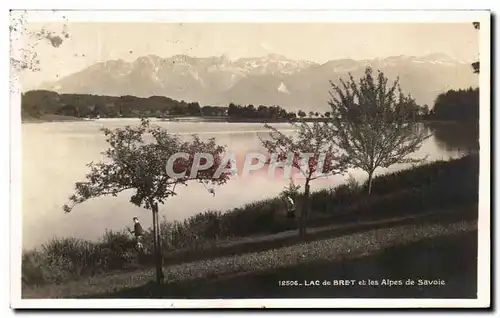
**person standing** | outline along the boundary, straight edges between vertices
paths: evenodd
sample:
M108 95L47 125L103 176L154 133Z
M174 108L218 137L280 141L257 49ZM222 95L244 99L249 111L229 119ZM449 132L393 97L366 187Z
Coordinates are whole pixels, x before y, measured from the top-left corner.
M144 249L143 248L142 240L143 236L143 229L137 216L133 218L134 226L134 230L130 232L135 236L136 247L140 250Z
M294 218L295 216L295 203L293 199L290 195L286 195L285 200L286 198L287 212L287 217L290 218Z

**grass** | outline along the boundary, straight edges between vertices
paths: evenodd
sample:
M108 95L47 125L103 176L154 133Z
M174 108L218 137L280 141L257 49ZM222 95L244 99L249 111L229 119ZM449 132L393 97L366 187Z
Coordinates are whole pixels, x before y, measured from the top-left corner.
M307 242L285 247L258 252L169 266L166 270L169 284L164 287L165 291L178 293L163 296L168 297L186 295L190 293L206 293L209 289L204 285L214 281L230 279L250 273L259 273L287 271L292 272L294 267L321 262L336 262L365 257L402 245L414 243L424 239L438 239L444 236L474 232L477 228L477 221L459 221L445 224L434 223L415 225L406 225L359 232L347 235ZM59 285L49 285L38 288L23 288L23 298L34 298L41 297L47 298L108 297L148 297L153 296L144 291L138 292L147 285L154 275L153 270L143 270L132 273L123 273L92 278L85 281L75 282ZM325 272L312 271L305 275L308 279L326 279L330 274L332 278L340 274ZM399 269L389 260L384 264L378 265L393 270L392 276L399 274L405 269ZM293 279L293 275L280 275L280 279ZM371 273L370 277L378 277L377 273ZM366 271L360 273L368 275Z
M463 158L446 162L437 162L422 166L377 177L373 182L373 193L369 196L365 195L364 185L358 185L352 182L335 188L312 193L311 202L312 213L309 222L310 226L336 225L341 226L394 218L404 218L430 212L477 204L478 196L478 156L471 155ZM270 241L260 241L254 237L291 231L297 228L296 222L277 212L283 208L279 198L252 203L223 213L219 211L208 211L196 215L181 222L162 222L162 244L166 264L174 264L203 259L207 260L244 251L251 252L273 248L281 248L289 244L296 244L296 237ZM38 286L48 284L60 284L71 280L84 279L118 271L133 271L139 268L151 267L154 262L151 253L138 260L128 232L113 232L107 231L98 242L93 242L71 238L60 239L56 238L37 249L23 252L22 267L22 286ZM150 230L145 236L145 246L150 249L152 245L152 234ZM253 237L247 244L242 242L244 237ZM302 201L299 195L297 202Z
M162 289L150 284L94 296L110 298L136 298L152 296L156 298L194 298L198 299L213 298L219 299L236 298L456 298L477 298L477 231L461 231L453 233L381 248L373 252L361 253L347 253L330 260L315 260L294 265L221 278L200 280L190 283L166 285ZM379 285L363 286L305 286L306 282L317 280L321 282L347 279L357 281L377 281ZM404 282L411 278L416 284L412 286L394 286L390 287L382 285L382 279ZM445 285L437 286L423 286L418 280L443 280ZM284 279L298 282L302 286L277 286L279 281Z

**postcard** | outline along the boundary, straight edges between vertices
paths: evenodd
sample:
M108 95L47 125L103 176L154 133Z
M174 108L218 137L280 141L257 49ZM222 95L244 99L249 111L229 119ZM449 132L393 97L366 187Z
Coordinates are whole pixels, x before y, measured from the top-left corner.
M445 308L490 307L490 11L481 11L159 11L26 11L11 11L11 291L11 305L16 308Z

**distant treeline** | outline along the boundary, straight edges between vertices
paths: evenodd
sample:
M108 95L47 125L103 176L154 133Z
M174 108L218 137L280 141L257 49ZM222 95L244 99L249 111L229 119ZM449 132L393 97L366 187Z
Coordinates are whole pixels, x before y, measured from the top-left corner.
M59 115L83 118L106 117L110 118L119 117L130 117L135 118L144 116L149 117L192 116L224 116L236 118L275 119L291 119L296 117L295 113L289 112L278 106L267 106L261 105L255 108L253 105L243 106L231 103L228 107L214 106L200 106L198 102L191 102L179 101L163 96L154 96L147 98L142 98L128 95L119 97L84 94L60 94L50 91L37 90L25 92L22 96L22 118L39 118L45 115Z
M225 117L239 119L286 120L293 120L297 118L330 118L330 112L324 113L300 110L296 113L287 111L280 106L250 105L243 106L230 103L227 107L219 106L200 106L198 102L191 102L179 101L163 96L154 96L143 98L128 95L119 97L84 94L59 94L55 92L42 90L34 90L22 94L21 114L23 119L40 118L46 115L58 115L82 118L91 118L100 117L105 118L126 117L133 118L144 117L197 116ZM451 90L438 96L432 110L428 105L420 106L416 104L412 105L414 109L410 116L421 119L460 121L479 120L479 89L470 89Z
M468 89L450 90L445 93L439 94L435 101L434 108L429 113L429 119L436 120L467 121L479 120L479 88L470 88Z

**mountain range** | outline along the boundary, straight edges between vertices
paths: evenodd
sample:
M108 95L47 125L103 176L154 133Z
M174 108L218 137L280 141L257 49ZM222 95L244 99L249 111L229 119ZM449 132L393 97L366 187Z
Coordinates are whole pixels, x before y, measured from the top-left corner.
M114 60L98 63L51 83L44 83L39 89L53 90L59 93L75 93L117 96L130 95L141 97L164 96L189 102L198 101L201 105L226 106L231 102L238 104L269 105L279 105L288 110L304 110L325 111L328 107L330 80L337 82L339 77L347 79L350 73L356 78L360 77L367 66L380 70L392 81L399 76L402 89L413 96L420 105L428 104L431 108L438 94L451 89L478 87L478 76L472 72L470 61L461 61L440 52L423 56L396 56L366 60L340 59L322 63L300 60L293 60L279 54L271 54L262 57L231 60L225 56L200 58L183 55L176 55L165 59L155 55L139 57L134 61Z

